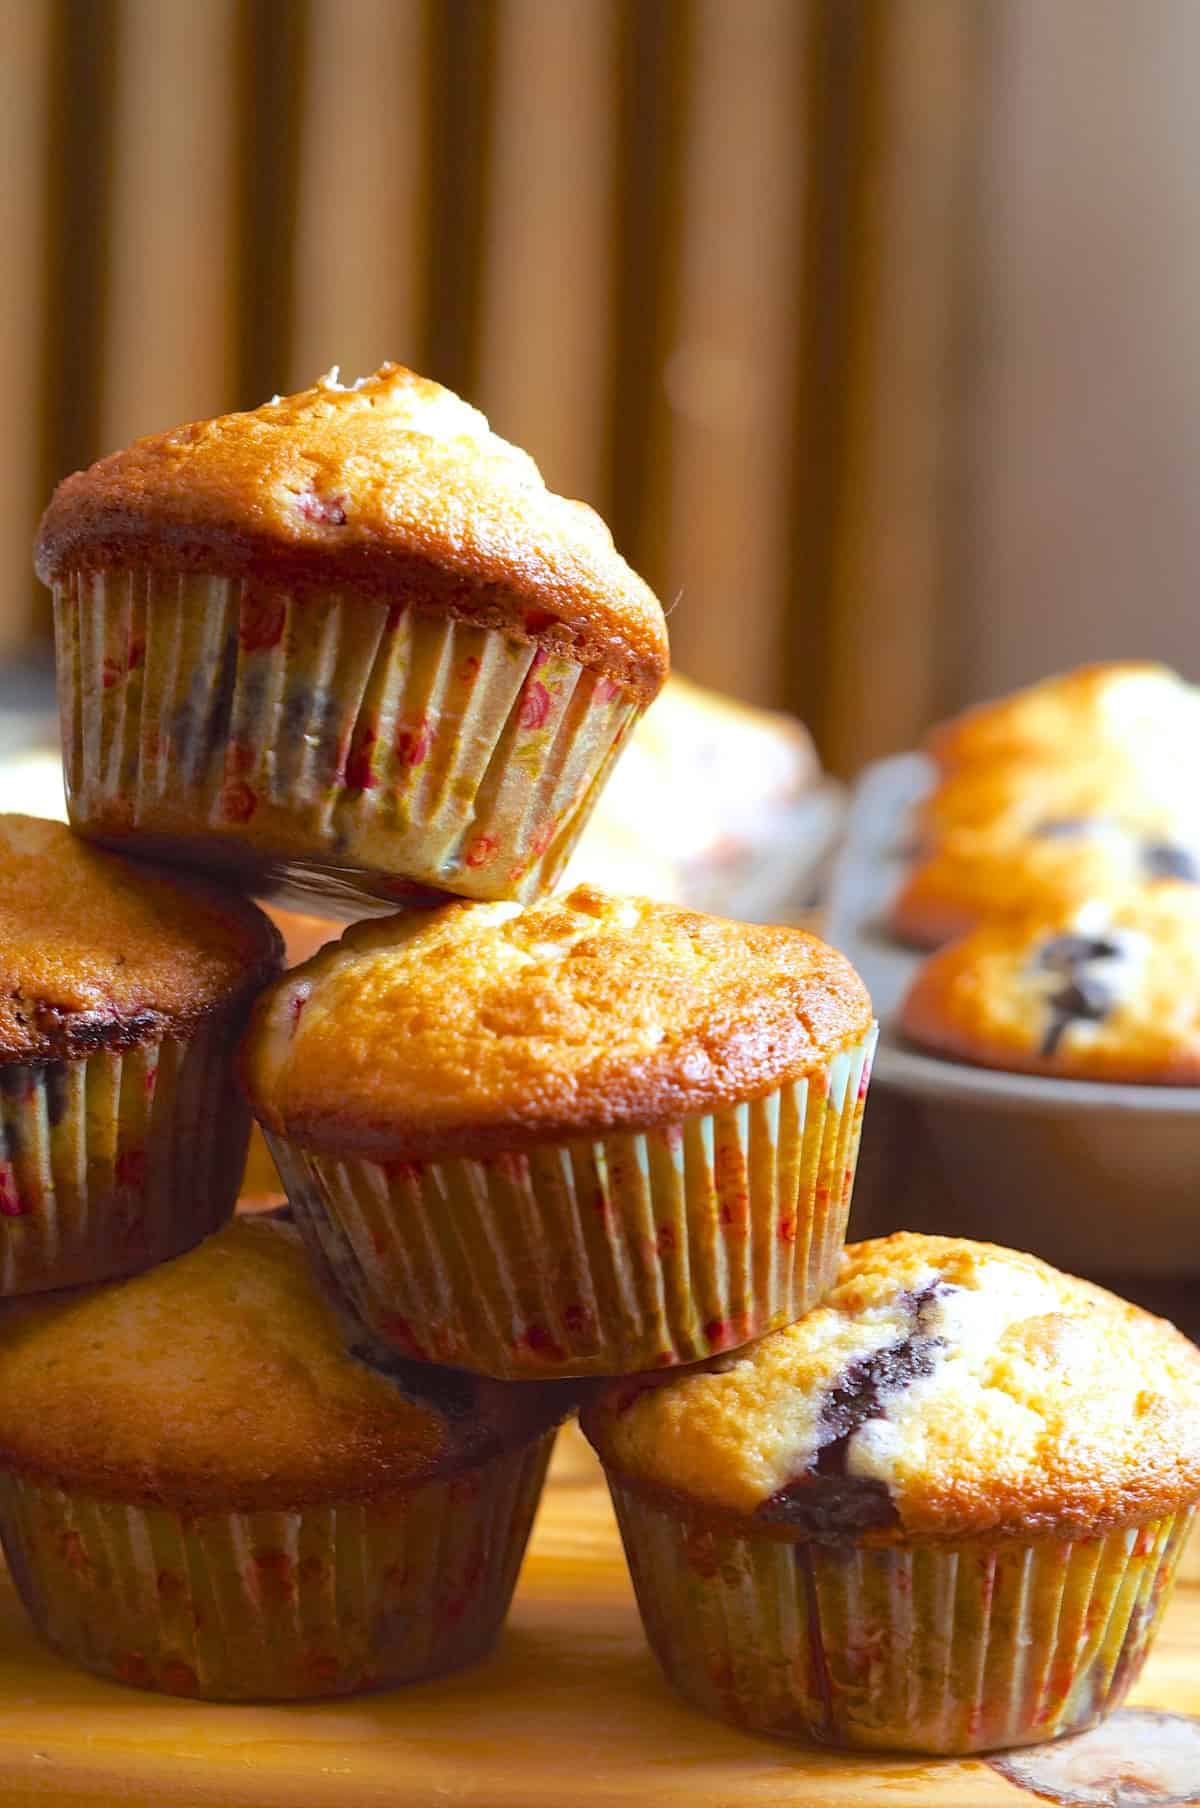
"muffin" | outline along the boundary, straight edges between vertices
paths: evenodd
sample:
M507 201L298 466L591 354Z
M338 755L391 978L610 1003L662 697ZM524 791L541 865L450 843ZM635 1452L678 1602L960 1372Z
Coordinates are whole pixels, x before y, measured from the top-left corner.
M82 833L120 848L232 871L265 895L299 885L357 912L446 892L488 899L537 897L555 882L626 734L667 676L666 628L659 602L616 553L606 527L589 508L549 493L530 457L491 433L484 417L448 391L392 363L347 388L332 374L296 396L138 441L61 483L40 524L36 569L54 591L64 749L71 823Z
M93 1282L145 1268L180 1253L217 1228L232 1211L246 1154L251 1116L234 1082L232 1056L255 993L281 969L281 944L275 929L255 906L200 882L122 859L81 842L63 825L23 815L0 817L0 1296Z
M1088 1726L1119 1701L1137 1676L1162 1613L1200 1493L1200 1352L1168 1324L1028 1256L986 1244L901 1233L847 1249L839 1282L821 1307L746 1351L675 1377L612 1382L584 1409L583 1424L607 1471L647 1636L670 1681L694 1704L749 1729L840 1744L952 1754L1037 1742Z
M459 904L356 926L264 995L243 1045L242 1075L302 1228L335 1273L340 1296L379 1337L406 1354L503 1377L624 1372L694 1361L793 1320L831 1285L844 1235L874 1032L869 997L845 959L802 931L735 924L644 899L617 899L585 887L533 906Z
M1150 763L1103 751L1050 761L1035 758L983 760L949 772L916 808L914 824L916 845L930 848L962 830L986 830L1014 836L1061 833L1090 822L1116 822L1160 840L1189 837L1200 841L1200 814L1189 768L1176 757L1155 771Z
M1068 1077L1153 1084L1200 1085L1200 886L1166 881L1132 890L1122 898L989 923L930 957L919 968L899 1011L899 1029L909 1039L940 1054L986 1066Z
M476 1660L492 1646L508 1608L562 1405L560 1389L506 1387L402 1361L378 1373L371 1352L346 1353L339 1324L315 1285L300 1238L286 1223L239 1219L191 1253L134 1281L10 1307L0 1345L0 1534L16 1586L40 1634L66 1659L136 1686L217 1699L282 1699L332 1695L423 1678Z
M910 946L932 948L964 935L989 919L1074 908L1091 899L1108 899L1165 878L1200 885L1200 823L1165 828L1102 815L1047 817L1026 835L1002 829L965 830L948 836L907 870L888 908L888 925L896 937Z
M1130 758L1156 758L1155 749L1194 752L1200 740L1200 691L1163 665L1138 660L1091 664L1047 679L995 701L976 706L931 731L924 748L944 771L997 758L1038 756L1051 761L1069 761L1083 752L1107 748Z

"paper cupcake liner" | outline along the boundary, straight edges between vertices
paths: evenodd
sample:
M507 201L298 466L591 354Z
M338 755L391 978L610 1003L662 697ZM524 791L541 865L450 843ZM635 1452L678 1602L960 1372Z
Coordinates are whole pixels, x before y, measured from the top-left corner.
M647 1637L668 1679L695 1706L751 1730L848 1746L956 1754L1035 1743L1084 1729L1119 1703L1139 1673L1162 1615L1194 1510L1090 1539L883 1545L792 1540L706 1528L648 1501L609 1472L609 1483Z
M615 682L554 653L486 628L334 590L297 594L236 579L139 571L77 572L55 591L59 689L69 813L77 830L160 858L235 869L251 888L273 895L310 894L361 912L427 899L430 890L481 899L533 899L552 887L580 833L640 706Z
M0 1297L94 1282L143 1270L189 1249L223 1224L234 1209L250 1131L250 1113L233 1080L232 1053L241 1018L210 1017L186 1038L163 1037L120 1052L102 1051L63 1062L0 1065Z
M845 1234L875 1030L861 1043L835 1057L824 1070L757 1100L647 1131L545 1146L485 1159L382 1163L320 1156L269 1133L267 1138L301 1228L345 1302L373 1334L405 1354L505 1378L624 1373L687 1363L739 1346L800 1317L833 1285Z
M480 1659L495 1642L507 1611L535 1513L554 1436L550 1430L534 1443L459 1473L370 1503L223 1514L186 1514L163 1507L118 1505L9 1477L0 1478L0 1533L13 1579L38 1632L63 1658L117 1680L163 1692L229 1700L295 1699L337 1695L426 1678Z

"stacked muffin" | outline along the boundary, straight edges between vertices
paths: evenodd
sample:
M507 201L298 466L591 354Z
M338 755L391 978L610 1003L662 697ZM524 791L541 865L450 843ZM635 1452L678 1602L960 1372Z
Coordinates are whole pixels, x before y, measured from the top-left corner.
M448 392L389 366L351 389L327 379L302 396L144 441L61 485L42 526L38 566L55 591L71 824L94 847L38 824L44 885L25 880L4 1051L14 1074L20 1194L51 1226L16 1259L0 1352L0 1533L22 1598L52 1644L86 1666L146 1687L225 1698L318 1696L426 1676L484 1653L504 1619L558 1419L578 1397L612 1486L648 1634L670 1677L701 1707L774 1731L946 1752L1024 1741L1087 1723L1118 1698L1141 1665L1200 1486L1200 1356L1168 1327L1011 1252L911 1237L843 1250L875 1029L868 996L846 960L802 931L737 924L584 886L547 898L629 728L667 674L662 613L589 510L549 495L532 464ZM147 857L221 873L262 897L298 890L378 914L279 979L277 944L252 904L140 864ZM239 1075L287 1185L291 1216L211 1228L228 1211L247 1121L229 1091L231 1041L250 1011ZM117 1234L137 1185L147 1197L141 1241ZM148 1106L152 1046L170 1107ZM1116 1349L1121 1388L1092 1385Z
M1162 667L1129 663L1088 667L970 712L937 730L928 743L937 781L917 812L916 857L891 906L890 925L901 941L939 951L922 964L902 1010L901 1027L915 1041L956 1058L1032 1072L1134 1082L1196 1084L1200 1066L1200 809L1192 780L1200 737L1200 691Z
M60 485L39 531L38 568L54 592L70 826L6 819L0 1053L0 1287L10 1300L0 1352L13 1414L0 1431L0 1527L17 1587L50 1642L94 1669L155 1688L233 1698L323 1695L431 1674L486 1651L506 1613L557 1422L572 1401L554 1384L522 1388L408 1361L330 1306L291 1224L229 1225L250 1125L233 1058L254 996L281 969L281 939L244 891L338 902L355 914L460 895L515 900L545 892L565 864L626 734L668 671L663 614L592 511L549 494L531 461L447 391L392 365L349 389L325 378L306 394L139 442Z

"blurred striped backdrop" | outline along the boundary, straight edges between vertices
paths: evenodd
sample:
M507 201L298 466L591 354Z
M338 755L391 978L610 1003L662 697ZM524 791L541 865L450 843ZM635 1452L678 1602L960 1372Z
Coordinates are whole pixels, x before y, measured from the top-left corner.
M351 376L394 356L459 389L537 457L550 483L599 506L624 550L671 606L676 663L703 682L803 712L839 767L907 741L938 706L947 683L944 602L953 537L948 531L975 75L984 8L942 0L0 0L6 55L0 63L0 241L5 248L0 366L11 429L0 443L0 646L11 651L47 633L46 604L29 580L28 547L37 512L57 477L135 435L303 386L336 361Z

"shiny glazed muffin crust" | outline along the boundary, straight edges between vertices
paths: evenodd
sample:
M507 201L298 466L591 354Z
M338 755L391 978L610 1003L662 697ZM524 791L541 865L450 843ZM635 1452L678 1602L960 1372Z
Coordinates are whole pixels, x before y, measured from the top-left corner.
M648 1378L613 1382L584 1410L583 1425L605 1464L625 1484L671 1499L688 1514L708 1514L769 1535L945 1539L973 1536L1089 1535L1167 1514L1200 1498L1200 1352L1172 1327L1092 1285L1059 1273L1034 1257L988 1244L901 1233L847 1248L838 1284L814 1312L741 1352L661 1382Z
M485 417L450 391L393 363L347 387L331 374L297 395L139 440L60 483L40 525L36 563L44 583L62 583L73 570L147 566L263 580L287 588L356 589L436 614L451 615L545 647L607 675L645 703L660 689L668 670L667 630L658 600L615 550L608 529L592 509L548 491L531 457L491 432Z
M955 1058L1010 1070L1113 1081L1200 1085L1200 885L1164 880L1106 900L986 924L923 962L899 1011L899 1028L914 1042Z
M126 1048L173 1031L184 1031L257 989L280 968L283 942L271 922L251 903L205 883L96 850L59 823L22 815L0 815L0 1063L71 1059L101 1048Z
M873 1021L866 989L844 957L801 930L734 923L644 899L620 899L580 886L570 893L524 909L510 904L463 904L351 927L342 939L290 974L259 1001L243 1049L242 1070L254 1109L268 1129L306 1146L418 1159L490 1152L625 1128L645 1128L757 1096L812 1071L862 1039Z
M557 1389L511 1387L389 1357L387 1376L345 1350L341 1324L318 1289L297 1232L277 1219L238 1219L193 1251L130 1281L13 1305L0 1316L0 1469L103 1499L219 1512L293 1508L375 1498L406 1489L530 1441L561 1417L566 1405Z

